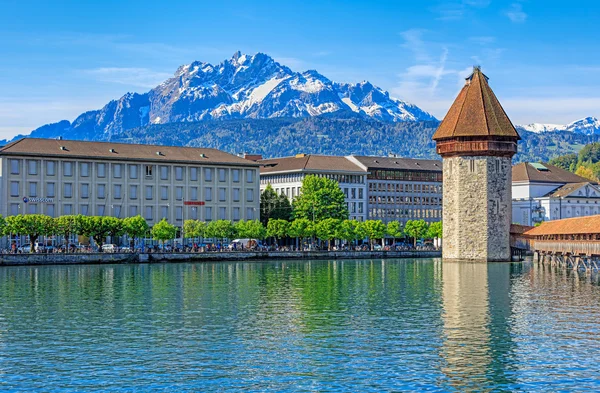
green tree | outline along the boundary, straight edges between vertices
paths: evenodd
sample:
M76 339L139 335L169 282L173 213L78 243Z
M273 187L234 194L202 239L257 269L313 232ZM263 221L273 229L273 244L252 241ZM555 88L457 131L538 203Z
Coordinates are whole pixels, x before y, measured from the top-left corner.
M405 232L408 236L413 238L414 246L416 246L417 239L421 239L427 235L429 229L427 223L423 219L419 220L410 220L406 222L405 228Z
M134 246L136 239L144 237L148 233L149 227L146 221L141 215L137 215L137 216L125 218L123 221L123 230L128 236L132 238Z
M207 225L206 231L209 236L223 240L223 239L228 238L230 239L234 237L236 233L235 227L231 221L227 220L218 220L212 221Z
M395 239L404 237L404 232L402 224L398 221L390 221L387 225L386 231L388 235Z
M339 228L342 221L338 219L332 218L328 218L318 222L315 226L315 232L317 237L323 241L327 241L329 250L333 249L332 248L332 240L335 239L337 233Z
M362 231L368 239L370 245L371 251L373 248L373 240L380 239L384 239L386 232L386 225L380 220L365 220L367 221L361 222L360 226Z
M66 216L61 216L54 219L55 233L57 235L64 236L65 243L68 247L70 235L77 234L81 231L81 224L83 216L71 215L64 215Z
M577 164L578 155L574 153L573 154L569 154L551 159L549 162L549 164L559 167L568 171L574 172Z
M34 252L35 248L35 243L40 236L51 235L54 231L54 222L53 218L45 215L37 214L28 214L26 215L22 215L10 216L6 218L6 230L8 233L12 233L24 235L28 235L30 240L30 252Z
M104 216L83 216L81 219L81 228L80 230L82 235L92 238L98 247L101 248L105 240L109 236L116 236L122 232L122 221L114 217Z
M283 219L269 219L267 226L267 236L275 238L276 243L278 239L282 239L288 235L288 231L290 224L289 222Z
M177 227L169 223L163 218L162 220L154 225L151 230L151 235L154 240L161 241L163 245L164 250L164 243L168 240L175 238L177 231Z
M206 228L206 223L198 220L194 220L190 219L191 220L185 220L184 225L184 233L187 238L199 238L205 236Z
M318 177L314 175L307 175L302 182L302 193L293 201L293 215L294 219L301 218L312 220L318 222L328 218L334 218L342 220L348 219L348 212L344 194L336 181L322 177Z
M361 234L359 229L360 223L355 220L351 220L347 219L342 221L341 222L337 229L336 238L344 240L350 243L356 240L360 240Z
M291 222L288 230L289 236L299 238L302 243L304 239L310 237L314 235L314 226L312 221L305 218L298 218Z
M434 239L436 238L441 239L443 235L443 225L441 221L437 221L439 222L434 222L429 225L427 237Z
M291 205L287 197L283 194L277 195L270 183L268 184L261 194L260 199L260 218L262 223L266 226L271 219L281 219L289 221L292 211Z
M262 240L266 237L267 231L265 227L260 220L248 220L245 224L247 238Z

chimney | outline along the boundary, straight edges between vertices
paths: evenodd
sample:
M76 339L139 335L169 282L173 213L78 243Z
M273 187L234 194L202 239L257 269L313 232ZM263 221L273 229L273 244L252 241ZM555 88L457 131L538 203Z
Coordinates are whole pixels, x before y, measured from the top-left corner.
M257 161L262 160L262 155L260 154L254 154L244 153L243 156L244 159L252 161Z

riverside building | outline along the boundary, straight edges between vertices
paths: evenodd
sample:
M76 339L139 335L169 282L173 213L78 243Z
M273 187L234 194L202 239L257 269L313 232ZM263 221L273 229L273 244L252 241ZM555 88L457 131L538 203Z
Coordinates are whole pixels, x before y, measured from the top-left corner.
M54 216L80 214L92 216L112 216L120 218L142 215L151 226L165 217L172 224L181 227L184 219L198 219L204 221L226 219L234 221L259 218L259 181L258 164L218 150L199 148L75 141L70 140L25 138L0 148L0 213L4 216L22 214L43 214Z
M361 221L372 219L380 220L384 222L395 221L405 222L409 220L421 219L432 222L441 220L442 166L441 161L411 159L395 157L343 156L332 156L301 154L292 157L286 157L258 161L261 165L261 191L270 183L276 193L285 195L292 201L301 191L302 181L306 175L311 174L330 178L337 181L346 198L350 219Z
M549 164L531 163L521 163L513 167L512 178L512 223L532 226L541 222L567 218L588 216L600 214L600 189L596 183L558 167Z

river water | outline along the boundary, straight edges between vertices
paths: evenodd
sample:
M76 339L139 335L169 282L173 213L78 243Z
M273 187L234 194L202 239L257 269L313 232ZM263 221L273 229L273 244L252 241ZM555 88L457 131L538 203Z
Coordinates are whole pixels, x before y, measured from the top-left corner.
M222 391L226 390L327 391L600 391L600 288L598 278L569 271L556 271L528 264L503 264L443 263L439 260L408 260L301 261L138 265L102 265L18 267L0 267L0 390L89 391Z

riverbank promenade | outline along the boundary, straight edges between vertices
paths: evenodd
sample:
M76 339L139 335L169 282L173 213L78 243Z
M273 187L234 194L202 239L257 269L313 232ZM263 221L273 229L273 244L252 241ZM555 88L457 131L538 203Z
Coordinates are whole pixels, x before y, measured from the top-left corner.
M236 261L292 260L347 259L367 259L374 258L381 259L394 258L434 258L441 257L441 251L425 250L409 250L405 251L255 251L190 253L186 252L176 253L54 253L46 254L42 253L20 254L0 254L0 266L52 265L95 264L144 263L157 263Z

